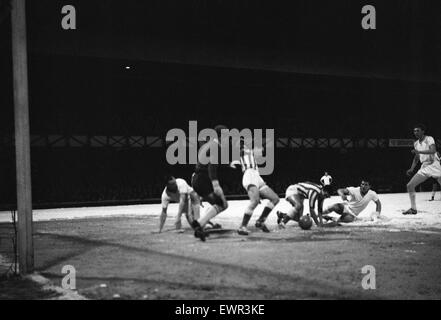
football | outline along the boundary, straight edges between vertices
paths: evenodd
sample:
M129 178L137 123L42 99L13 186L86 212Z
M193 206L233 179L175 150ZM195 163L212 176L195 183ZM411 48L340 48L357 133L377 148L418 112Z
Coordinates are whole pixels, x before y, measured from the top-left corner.
M298 223L300 227L304 230L309 230L312 226L312 220L310 216L309 215L305 215L300 218Z

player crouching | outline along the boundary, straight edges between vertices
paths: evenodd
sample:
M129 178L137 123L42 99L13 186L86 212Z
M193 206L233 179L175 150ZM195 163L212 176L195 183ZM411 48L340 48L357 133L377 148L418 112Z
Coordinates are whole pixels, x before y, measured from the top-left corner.
M340 215L339 219L336 222L350 223L356 220L358 215L366 208L371 201L375 202L376 206L376 210L372 218L375 220L380 217L382 206L378 196L376 192L370 189L370 182L363 179L359 187L351 187L339 189L338 192L344 202L335 204L326 209L323 213L323 217L327 220L334 220L329 216L329 213L334 212Z
M277 212L278 218L277 222L281 228L290 220L298 222L303 214L304 208L303 203L305 199L309 199L309 204L310 214L317 226L322 226L323 224L322 213L324 200L329 197L328 192L323 189L323 187L315 183L309 182L303 182L288 186L285 197L292 207L287 213ZM316 214L315 207L317 203L317 212Z
M179 203L179 206L175 224L176 229L179 230L182 228L181 219L183 213L184 213L190 226L192 225L193 220L199 218L200 206L200 202L198 194L187 183L184 179L168 176L166 179L166 186L161 196L162 210L160 215L159 230L161 233L167 217L167 210L169 202ZM189 199L191 203L191 208L189 206ZM194 213L190 214L190 209Z
M220 155L221 142L217 139L212 139L207 142L200 148L199 153L198 162L196 165L195 172L192 177L192 185L194 189L201 198L212 205L208 208L206 214L198 219L194 219L192 226L195 231L194 235L202 241L206 241L207 234L204 229L209 221L228 208L228 203L225 196L218 177L218 165L222 162L218 159L212 160L210 156L210 150L213 148L218 150L218 155ZM219 125L214 128L220 137L222 130L227 129L225 126ZM203 163L199 160L204 159Z

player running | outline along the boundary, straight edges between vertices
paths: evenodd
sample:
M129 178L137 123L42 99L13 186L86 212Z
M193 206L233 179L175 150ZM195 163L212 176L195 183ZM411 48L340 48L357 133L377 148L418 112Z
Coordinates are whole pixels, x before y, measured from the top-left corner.
M198 219L194 219L192 226L195 231L195 236L205 242L207 235L204 230L204 226L213 218L223 211L227 209L228 204L220 184L218 176L218 165L221 161L212 161L210 158L210 150L217 147L219 158L221 153L221 145L219 139L211 139L200 148L199 155L203 155L206 163L201 163L199 157L196 166L195 172L192 179L192 186L199 196L205 201L209 202L212 206L208 208L206 214ZM219 137L223 129L228 129L224 126L216 126L215 129Z
M379 217L381 214L382 207L381 202L376 192L370 189L370 182L363 179L359 187L349 187L337 190L338 193L344 202L335 204L326 209L323 213L323 218L327 220L332 220L332 218L328 216L329 213L334 212L340 215L340 216L337 222L350 223L357 219L357 217L368 205L372 201L376 203L375 219Z
M278 218L277 223L282 227L290 220L298 221L303 214L304 208L303 203L305 199L309 199L309 205L310 213L317 226L323 226L323 221L322 216L324 199L329 197L328 193L321 185L310 182L303 182L288 186L285 197L285 198L293 206L288 213L277 212ZM317 214L315 209L317 203Z
M255 153L258 154L262 152L262 148L252 148L243 140L240 152L240 161L236 160L231 162L231 166L234 167L240 165L243 173L242 184L244 188L247 192L250 200L249 204L245 211L241 225L237 231L239 235L248 235L249 233L247 226L254 211L260 202L261 198L268 199L269 201L255 224L255 226L265 232L270 232L265 223L268 216L272 210L279 202L279 197L263 180L259 173L258 165L255 158Z
M178 212L176 217L175 226L176 230L180 230L182 228L181 219L183 213L184 213L190 226L192 225L192 221L199 218L200 206L200 202L199 197L192 187L190 187L184 179L176 178L173 176L168 176L166 179L166 186L164 189L161 197L162 211L160 215L159 229L159 233L161 233L167 217L167 209L170 202L179 203ZM191 208L189 208L189 200L191 204Z
M415 188L428 179L432 177L436 179L441 186L441 168L440 159L437 154L435 142L433 137L424 135L426 129L424 125L419 124L414 127L414 134L417 139L414 144L414 150L411 152L415 155L411 167L407 172L407 176L411 176L419 162L421 162L421 167L417 173L413 176L407 185L407 189L409 194L411 204L411 208L404 212L405 215L412 214L417 214Z

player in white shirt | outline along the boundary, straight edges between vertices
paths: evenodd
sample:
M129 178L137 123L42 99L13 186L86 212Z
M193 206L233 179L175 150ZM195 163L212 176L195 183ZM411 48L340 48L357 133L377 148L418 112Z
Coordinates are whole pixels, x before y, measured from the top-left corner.
M247 192L250 200L249 204L245 211L241 225L237 231L239 235L248 235L249 233L247 226L254 211L260 202L261 197L262 198L270 200L266 205L257 221L256 220L255 226L265 232L270 232L265 223L268 216L279 201L279 197L264 181L260 175L257 163L255 159L262 151L260 148L252 148L248 146L252 141L242 141L242 144L240 154L240 161L236 160L231 162L231 166L234 167L240 164L243 174L242 185Z
M414 127L414 134L417 139L414 144L414 150L411 151L415 155L411 167L407 172L408 177L412 175L418 163L421 162L421 167L417 173L413 176L407 185L407 189L409 194L411 204L411 208L402 213L405 214L417 214L415 188L422 183L431 177L436 179L441 186L441 167L440 160L437 154L435 142L433 137L425 135L425 126L420 124Z
M175 226L177 230L181 230L181 218L183 213L184 213L190 226L192 221L199 218L200 206L200 200L198 194L187 183L184 179L169 176L166 180L166 186L161 196L162 210L160 215L159 232L161 232L165 223L167 216L167 210L169 202L179 203L178 212L176 218ZM189 205L189 200L191 204ZM193 214L189 211L191 210Z
M335 204L323 211L323 218L330 220L329 213L334 212L340 215L340 217L337 222L342 222L346 223L353 222L360 213L365 210L369 203L372 201L376 203L375 219L380 216L382 208L381 202L376 192L370 189L370 184L367 180L363 180L360 185L360 187L350 187L337 190L338 194L340 195L344 202Z
M325 171L324 176L321 177L320 182L325 190L330 194L331 194L331 188L332 180L333 182L332 176L329 175L327 171L326 173Z

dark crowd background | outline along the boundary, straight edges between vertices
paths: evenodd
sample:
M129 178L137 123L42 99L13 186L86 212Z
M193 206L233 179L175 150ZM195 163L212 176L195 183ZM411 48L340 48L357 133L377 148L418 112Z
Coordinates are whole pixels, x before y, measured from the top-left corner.
M74 148L41 150L35 147L32 152L32 167L33 199L34 203L86 202L118 200L147 200L153 198L159 199L165 184L164 178L167 173L186 179L190 183L194 165L181 165L171 166L166 163L165 150L161 148L120 150L99 148L90 149ZM410 164L412 158L408 150L356 149L342 151L338 149L320 150L291 149L285 150L277 149L275 156L275 168L274 173L263 178L278 193L283 193L290 184L303 181L318 182L326 169L333 178L335 187L357 186L362 179L368 179L375 190L382 193L395 192L404 192L408 178L404 175ZM2 204L15 203L15 174L13 158L2 154ZM218 173L226 195L246 195L241 183L242 179L241 170L223 166ZM430 190L431 184L426 184L422 190Z
M427 125L427 133L441 140L441 26L439 1L369 1L378 9L377 30L366 31L360 27L361 9L365 1L352 0L330 1L301 0L290 2L290 6L256 0L186 1L169 0L153 1L97 1L73 0L68 3L77 7L78 29L66 31L60 27L62 0L28 1L28 48L30 129L32 135L139 136L164 137L171 128L188 129L188 121L197 120L200 129L222 123L232 128L275 129L276 137L289 138L412 139L413 124L421 122ZM40 146L31 149L33 203L141 200L160 197L164 174L173 174L189 181L194 166L168 166L165 157L165 148L57 147ZM405 192L408 179L405 174L412 160L410 148L276 148L274 173L263 178L280 194L289 184L305 180L318 182L325 170L333 175L335 187L357 185L363 177L370 180L378 192ZM8 142L14 133L11 33L6 1L0 0L0 204L15 203L15 164L14 148ZM244 194L240 172L225 168L220 175L226 194ZM423 188L430 188L430 181Z

